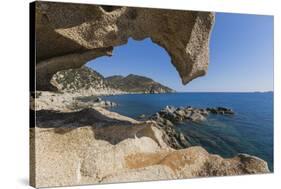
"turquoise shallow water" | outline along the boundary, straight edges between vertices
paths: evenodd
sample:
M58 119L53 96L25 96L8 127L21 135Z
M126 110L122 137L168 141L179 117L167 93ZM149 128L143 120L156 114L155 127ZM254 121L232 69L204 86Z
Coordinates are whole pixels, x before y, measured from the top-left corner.
M198 124L194 124L187 122L177 126L177 128L190 138L194 145L201 145L211 153L219 154L224 157L231 157L239 153L245 153L257 156L267 161L271 171L273 171L273 93L172 93L170 94L136 94L112 96L103 97L104 99L116 102L119 106L111 108L111 110L137 119L142 114L148 116L153 114L168 105L172 105L177 107L190 105L190 106L203 108L210 107L224 106L232 109L237 113L233 116L210 115L208 121Z

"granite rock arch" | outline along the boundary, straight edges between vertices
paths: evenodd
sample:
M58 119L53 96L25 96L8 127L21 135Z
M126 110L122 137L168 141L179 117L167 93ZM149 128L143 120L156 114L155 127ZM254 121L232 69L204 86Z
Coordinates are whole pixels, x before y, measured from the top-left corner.
M111 56L113 47L126 44L130 36L135 40L142 40L150 37L152 41L167 51L171 58L171 62L175 67L181 78L183 85L197 77L205 75L208 68L209 58L209 43L210 35L215 18L214 13L208 12L157 9L147 8L123 7L117 7L96 5L55 3L36 2L35 28L36 30L36 90L54 90L49 81L53 75L58 71L72 68L79 68L88 61L101 56Z

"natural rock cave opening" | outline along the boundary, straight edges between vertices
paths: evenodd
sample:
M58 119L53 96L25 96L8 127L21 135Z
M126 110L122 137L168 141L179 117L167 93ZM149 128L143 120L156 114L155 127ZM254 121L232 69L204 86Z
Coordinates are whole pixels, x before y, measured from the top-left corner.
M182 83L185 84L196 78L205 74L207 70L209 61L209 36L211 32L214 21L214 13L208 12L167 10L144 8L100 6L94 5L77 5L67 4L63 6L59 6L54 3L37 3L36 22L36 89L46 91L53 90L50 80L56 72L73 68L79 68L88 61L105 55L110 56L113 48L120 45L126 44L129 37L138 40L149 38L155 43L166 50L170 56L171 62L175 67L181 78Z
M176 84L174 83L180 84L179 76L175 68L171 63L171 59L169 55L165 49L154 43L148 38L141 41L137 41L130 38L127 44L121 46L115 47L112 53L111 57L104 56L90 61L85 64L85 66L89 67L103 75L104 77L119 76L125 77L130 75L134 75L143 76L151 79L155 81L163 84L172 88Z
M161 92L158 90L169 90L168 88L175 90L177 86L182 85L179 79L179 75L171 62L171 58L165 49L156 44L149 38L139 41L129 38L127 43L114 48L111 56L102 56L87 62L79 68L62 70L55 73L50 81L51 84L59 91L73 91L77 86L81 88L95 88L99 87L96 80L100 79L112 84L114 86L118 88L122 87L127 91L142 90L148 92ZM131 89L125 88L121 83L130 85ZM95 75L99 77L94 78Z
M115 47L110 57L104 56L88 61L80 68L74 69L70 69L59 71L52 76L51 83L58 91L65 92L77 92L74 90L89 89L103 90L106 88L116 88L128 92L135 92L154 93L169 92L177 90L178 86L182 86L177 71L171 62L171 58L165 49L154 43L149 38L139 41L129 38L128 43ZM104 83L109 85L107 87Z

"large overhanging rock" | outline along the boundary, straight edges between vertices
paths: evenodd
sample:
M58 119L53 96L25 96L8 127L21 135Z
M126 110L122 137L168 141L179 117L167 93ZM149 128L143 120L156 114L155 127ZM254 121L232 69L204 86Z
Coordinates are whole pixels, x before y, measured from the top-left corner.
M155 9L148 8L120 7L58 3L42 2L36 2L36 59L37 63L36 74L36 78L37 90L50 90L51 86L49 82L53 74L60 70L80 67L88 61L97 57L106 55L110 56L114 46L125 45L130 37L136 40L142 40L150 37L152 41L165 49L171 57L171 62L176 68L182 80L183 85L195 78L204 75L207 70L209 59L209 42L210 34L214 20L214 14L209 12L188 11Z

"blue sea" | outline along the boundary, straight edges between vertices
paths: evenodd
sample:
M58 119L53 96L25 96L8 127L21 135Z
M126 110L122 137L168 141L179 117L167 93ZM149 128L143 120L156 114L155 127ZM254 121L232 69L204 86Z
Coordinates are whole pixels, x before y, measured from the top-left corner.
M201 145L211 153L219 154L224 157L232 157L239 153L245 153L259 157L267 161L271 171L273 171L273 92L268 92L264 93L180 93L158 94L133 94L112 96L102 97L105 99L115 102L119 105L110 109L124 115L138 119L141 114L149 116L160 110L166 106L171 105L176 107L185 106L191 106L201 108L222 106L233 109L236 114L232 116L214 115L210 115L207 121L197 124L188 122L175 126L192 140L192 145Z

